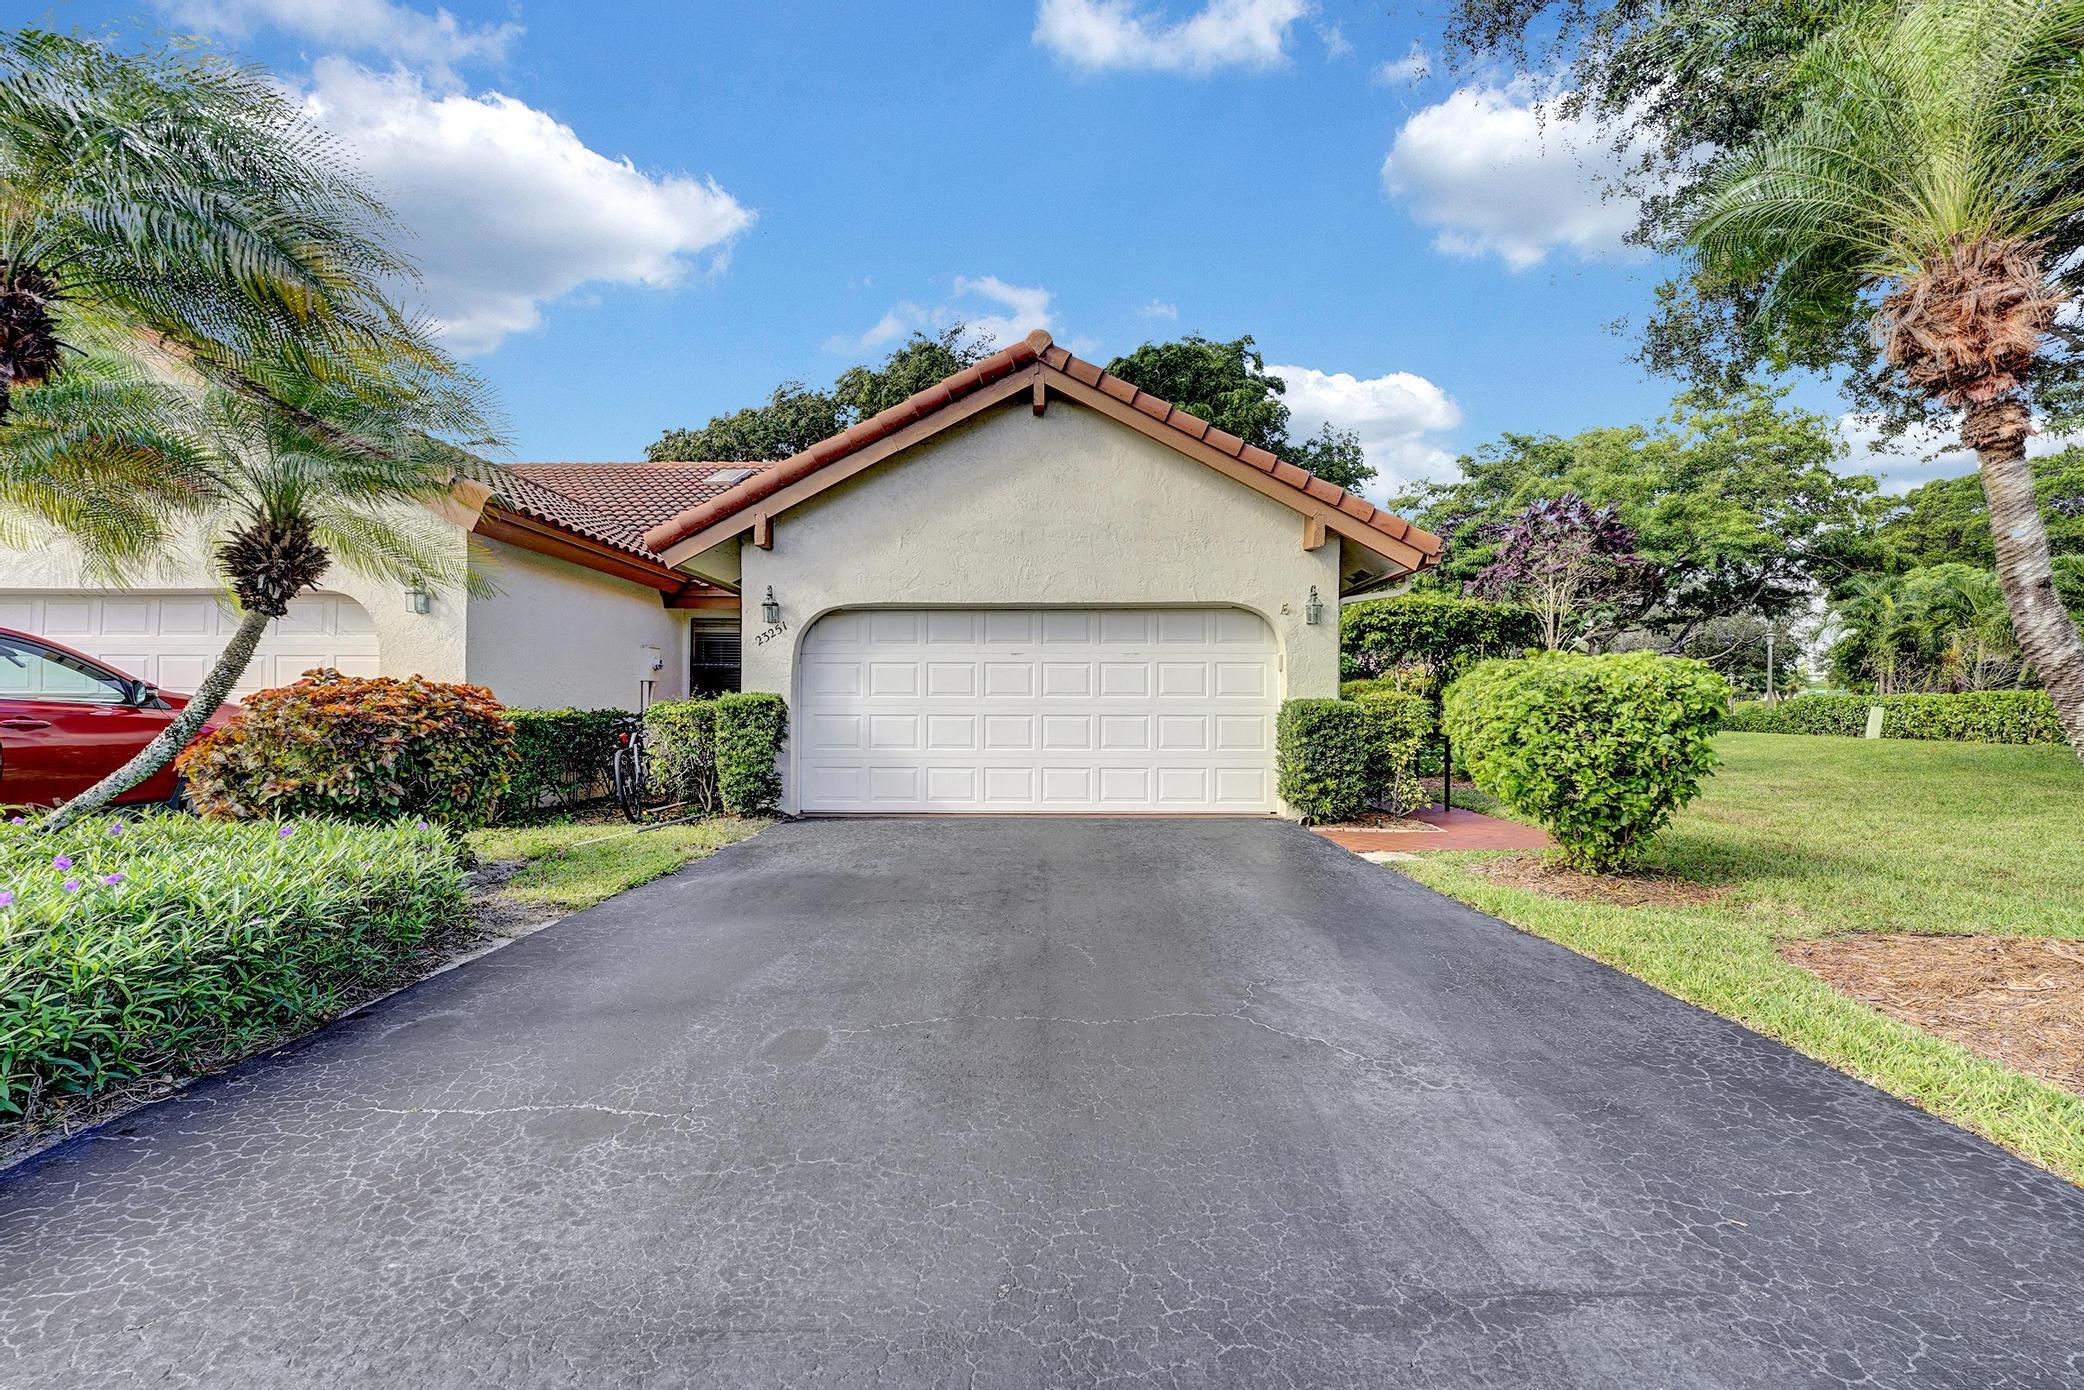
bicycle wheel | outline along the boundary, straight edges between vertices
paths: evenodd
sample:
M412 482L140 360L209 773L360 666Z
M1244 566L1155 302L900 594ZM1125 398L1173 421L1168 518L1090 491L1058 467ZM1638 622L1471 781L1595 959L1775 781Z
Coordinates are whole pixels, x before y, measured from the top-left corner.
M616 749L613 765L613 791L618 807L627 819L633 822L642 821L645 809L646 793L643 762L640 750L632 744Z

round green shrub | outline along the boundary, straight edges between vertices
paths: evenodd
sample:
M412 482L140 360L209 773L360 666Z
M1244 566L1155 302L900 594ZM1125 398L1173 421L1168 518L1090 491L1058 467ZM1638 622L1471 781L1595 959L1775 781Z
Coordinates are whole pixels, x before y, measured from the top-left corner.
M1729 688L1723 678L1699 661L1635 652L1596 656L1560 653L1482 663L1449 686L1445 698L1445 726L1476 784L1547 828L1570 866L1595 873L1628 865L1678 808L1690 801L1717 762L1711 744L1729 700Z
M176 761L196 810L206 816L228 819L305 815L384 820L410 815L465 826L486 823L509 790L517 759L513 726L499 703L485 687L409 678L362 678L320 668L288 686L260 691L245 701L234 721L190 745Z

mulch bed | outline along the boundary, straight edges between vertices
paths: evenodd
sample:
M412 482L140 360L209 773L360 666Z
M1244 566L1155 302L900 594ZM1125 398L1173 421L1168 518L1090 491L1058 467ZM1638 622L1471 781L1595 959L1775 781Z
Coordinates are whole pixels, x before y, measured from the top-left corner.
M1867 935L1786 943L1781 955L1841 991L1900 1021L1932 1032L2050 1083L2084 1094L2084 941L2026 937Z
M1695 906L1722 896L1726 889L1663 876L1632 874L1590 875L1548 863L1539 855L1515 855L1468 862L1464 868L1506 886L1567 900L1617 906Z

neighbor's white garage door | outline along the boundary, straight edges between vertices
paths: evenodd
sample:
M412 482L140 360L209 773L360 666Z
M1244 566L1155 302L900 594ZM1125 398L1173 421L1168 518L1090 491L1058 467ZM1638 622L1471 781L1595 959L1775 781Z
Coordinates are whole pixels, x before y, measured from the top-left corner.
M860 610L826 616L806 636L799 664L798 797L803 811L1088 812L1266 812L1274 810L1273 729L1279 683L1273 633L1257 616L1227 608L1136 610Z
M105 661L134 676L170 690L192 692L237 625L237 617L208 592L140 591L62 594L30 591L0 591L0 625L42 636ZM378 636L366 611L350 597L318 592L293 600L289 613L272 625L233 696L238 699L259 689L293 682L305 670L327 665L351 675L376 675L378 671Z

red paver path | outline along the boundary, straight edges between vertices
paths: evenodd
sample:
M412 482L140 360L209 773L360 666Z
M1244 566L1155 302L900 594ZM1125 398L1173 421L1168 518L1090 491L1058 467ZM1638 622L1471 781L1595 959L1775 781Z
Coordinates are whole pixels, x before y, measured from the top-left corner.
M1549 847L1553 842L1538 828L1466 810L1429 807L1412 813L1408 818L1409 829L1317 827L1315 832L1356 853L1486 849L1532 849Z

